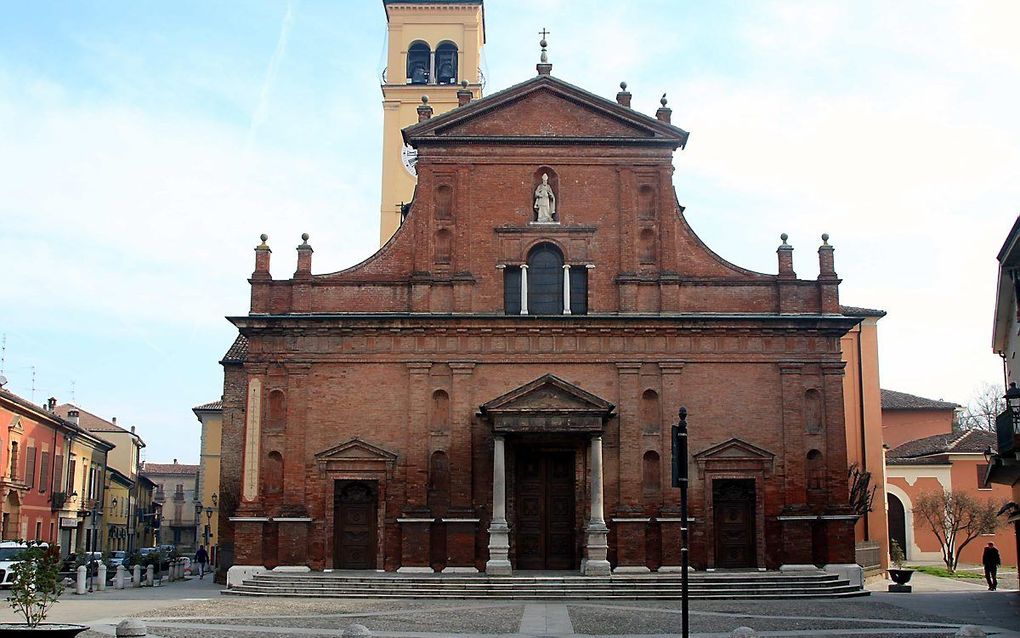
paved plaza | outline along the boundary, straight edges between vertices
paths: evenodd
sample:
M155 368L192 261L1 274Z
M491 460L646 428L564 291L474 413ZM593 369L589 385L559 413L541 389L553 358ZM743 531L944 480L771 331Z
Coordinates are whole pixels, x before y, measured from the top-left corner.
M115 624L126 617L140 618L148 625L149 635L170 638L243 638L339 636L351 623L365 625L375 636L436 638L443 636L474 638L561 636L617 636L644 637L677 635L680 630L680 601L551 602L303 599L223 597L213 582L193 580L159 587L97 593L82 597L67 593L52 611L49 621L89 623L93 629L81 635L86 638L114 635ZM987 592L981 586L917 574L914 594L887 594L876 584L870 597L839 600L692 601L691 606L691 634L700 638L725 637L738 626L751 626L763 636L873 636L887 638L914 636L952 637L961 624L982 625L990 636L1020 637L1020 595L1015 591ZM0 613L0 623L17 620L8 607Z

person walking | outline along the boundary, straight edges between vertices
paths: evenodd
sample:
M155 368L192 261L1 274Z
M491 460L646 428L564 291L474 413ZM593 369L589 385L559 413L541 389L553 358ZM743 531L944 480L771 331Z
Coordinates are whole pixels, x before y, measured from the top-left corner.
M993 542L989 542L983 552L982 561L984 568L985 578L988 584L988 589L994 592L997 588L997 569L1001 562L1001 558L998 549L995 547Z
M204 578L209 557L204 545L201 544L195 555L195 559L198 564L199 568L200 580Z

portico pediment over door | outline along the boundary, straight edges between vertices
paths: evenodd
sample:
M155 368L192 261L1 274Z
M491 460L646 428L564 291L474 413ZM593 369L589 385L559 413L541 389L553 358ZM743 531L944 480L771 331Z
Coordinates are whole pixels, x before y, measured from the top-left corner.
M764 449L737 438L733 438L708 448L692 456L698 468L699 478L703 478L706 471L727 472L745 472L760 473L767 477L771 475L774 467L775 455Z
M500 396L480 406L480 413L489 420L495 432L564 433L601 433L615 406L607 401L551 374L547 374Z

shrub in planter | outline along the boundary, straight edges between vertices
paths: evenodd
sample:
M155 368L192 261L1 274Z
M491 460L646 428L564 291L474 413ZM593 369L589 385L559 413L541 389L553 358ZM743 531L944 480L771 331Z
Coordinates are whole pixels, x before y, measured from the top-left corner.
M40 543L32 543L16 557L18 561L12 568L15 578L8 602L17 614L24 617L26 623L10 623L0 624L0 636L10 637L25 636L62 636L72 637L88 628L81 625L60 625L43 623L47 614L58 599L63 590L63 586L59 571L59 560L56 548L52 548Z
M902 548L896 540L891 540L890 545L890 557L892 562L895 567L888 570L889 575L892 581L899 585L904 585L909 582L914 572L914 569L903 569L902 565L905 558L904 552Z

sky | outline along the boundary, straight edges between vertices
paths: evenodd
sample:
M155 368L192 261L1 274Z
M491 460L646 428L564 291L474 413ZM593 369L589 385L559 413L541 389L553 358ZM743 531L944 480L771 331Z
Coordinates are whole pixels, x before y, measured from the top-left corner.
M223 372L218 363L237 332L223 317L246 313L258 234L269 233L275 278L290 277L302 231L311 234L315 272L337 271L370 255L377 248L382 128L380 77L384 64L386 18L380 0L254 0L242 3L39 0L7 6L0 27L0 328L6 389L42 404L51 395L140 431L149 461L198 462L200 427L190 408L221 397ZM1020 2L708 2L667 0L487 0L483 70L488 94L533 76L539 29L547 28L553 75L611 99L626 80L636 109L652 115L666 92L674 124L692 132L687 147L676 154L674 185L691 227L719 254L740 266L774 274L780 233L789 233L799 277L817 277L817 249L823 231L831 235L843 304L885 309L879 330L881 384L886 388L965 403L982 383L1002 383L1001 364L990 347L997 252L1020 209L1020 40Z

